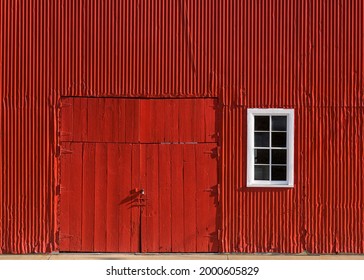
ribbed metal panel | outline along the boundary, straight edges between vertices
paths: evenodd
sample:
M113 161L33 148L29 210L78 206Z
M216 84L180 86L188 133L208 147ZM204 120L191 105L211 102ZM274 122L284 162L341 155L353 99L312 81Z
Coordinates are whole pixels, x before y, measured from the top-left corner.
M59 13L60 20L57 25L55 32L59 33L59 56L61 68L59 73L63 79L61 86L62 95L73 96L142 96L146 97L179 96L216 96L215 53L215 5L213 1L116 1L112 0L104 1L61 1L57 9Z
M56 112L57 92L54 78L56 73L54 64L55 48L55 34L50 32L53 25L50 21L55 13L54 7L49 7L48 2L32 1L1 1L0 8L1 36L0 53L1 77L0 81L1 109L1 184L0 219L1 223L0 252L9 253L43 252L56 250L57 216L57 206L55 193L56 185L56 162L54 157L56 148Z
M58 164L57 157L57 115L60 96L119 97L218 97L222 116L220 136L221 152L220 168L222 220L221 229L222 251L251 252L357 252L364 253L363 237L364 233L363 219L364 149L363 144L364 68L364 4L361 0L305 1L292 0L286 1L191 0L169 1L64 0L56 1L35 0L25 1L4 0L0 2L0 121L1 125L0 152L1 163L0 222L0 252L47 252L58 249L57 202ZM254 107L283 107L295 109L295 188L288 190L251 190L246 188L246 109Z
M218 25L221 36L218 47L218 77L222 77L222 97L223 107L222 130L222 245L224 251L247 252L279 252L298 253L304 251L315 253L363 252L363 198L364 149L363 134L363 79L364 75L363 40L363 2L359 1L223 1L219 5L221 20ZM246 120L247 108L295 108L295 185L293 189L262 189L246 188Z
M299 126L303 128L301 134L303 139L308 139L301 143L299 152L301 156L301 170L302 178L298 178L302 185L303 195L305 199L304 214L306 220L304 224L305 238L307 251L315 253L328 253L343 252L362 253L364 249L364 230L363 226L364 200L364 153L364 143L363 139L364 127L364 113L363 108L322 108L314 110L301 109L298 113L303 117ZM311 124L304 122L302 120L309 120Z

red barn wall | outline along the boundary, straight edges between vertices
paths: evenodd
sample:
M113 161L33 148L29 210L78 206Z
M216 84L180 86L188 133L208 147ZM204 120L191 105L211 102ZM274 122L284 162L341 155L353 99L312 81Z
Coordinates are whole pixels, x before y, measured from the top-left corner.
M219 26L221 36L218 57L224 59L225 71L220 72L223 76L220 96L223 102L222 139L222 215L223 251L252 252L281 252L298 253L304 251L315 253L363 252L363 194L364 174L363 107L363 68L364 64L363 49L363 3L359 1L247 1L237 2L222 4L220 10L224 19ZM246 188L246 108L279 107L295 109L295 185L293 189L280 190Z
M220 137L221 155L219 171L222 217L220 242L224 252L299 252L326 253L343 252L364 253L363 234L364 136L364 70L363 35L364 5L360 0L312 1L236 1L189 1L118 1L74 0L47 1L43 0L21 1L5 0L0 2L0 121L1 125L0 152L1 165L0 182L0 253L21 253L57 251L59 247L58 174L58 116L61 96L170 98L190 97L218 97L222 116ZM246 189L246 109L254 107L282 107L295 109L295 187L288 190Z

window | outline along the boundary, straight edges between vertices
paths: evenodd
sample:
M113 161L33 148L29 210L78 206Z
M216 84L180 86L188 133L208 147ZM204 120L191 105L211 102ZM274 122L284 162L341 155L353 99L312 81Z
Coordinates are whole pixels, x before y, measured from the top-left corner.
M247 152L248 157L247 170L247 187L293 187L294 182L293 173L294 166L293 162L294 148L294 109L248 109Z

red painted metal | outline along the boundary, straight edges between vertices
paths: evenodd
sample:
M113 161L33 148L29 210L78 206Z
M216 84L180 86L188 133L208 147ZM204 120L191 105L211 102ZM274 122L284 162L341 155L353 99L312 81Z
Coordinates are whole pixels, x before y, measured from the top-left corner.
M0 0L0 120L1 126L0 149L0 253L50 252L59 250L59 241L70 250L79 244L77 239L59 237L59 225L71 213L59 211L59 199L67 200L67 194L60 196L60 170L68 168L60 160L59 140L66 141L71 132L82 142L87 137L103 142L115 139L121 147L140 137L152 142L160 139L164 129L164 141L170 142L174 139L203 139L202 131L205 126L205 141L218 142L221 153L218 178L221 188L219 240L223 252L296 252L330 253L341 252L364 253L363 203L364 167L364 89L364 45L363 38L364 4L361 0L305 1L292 0L286 1L191 0L171 1L62 0L58 1L28 0ZM282 107L295 109L295 188L288 190L246 189L246 109L255 107ZM86 173L81 183L90 187L90 193L71 190L77 199L104 205L105 193L100 191L100 182L107 179L103 170L87 165L96 160L107 164L100 151L113 154L115 147L84 143L82 147L87 150L82 167L68 170L70 183L81 180L75 174ZM118 238L120 244L125 244L125 234L106 236L96 231L91 239L83 228L101 227L105 221L99 221L104 217L92 207L70 205L68 210L79 211L79 206L88 208L82 214L83 226L72 225L76 235L81 232L84 250L114 250L112 243ZM113 97L153 99L153 105L126 106L128 99L117 104L110 99L96 99L88 105L75 98L72 108L79 108L60 123L63 129L58 129L59 112L68 110L61 97ZM187 234L191 229L178 222L184 214L178 210L171 213L171 244L164 237L160 250L186 247L180 238L175 234ZM203 114L201 104L193 106L195 97L213 97L218 99L218 105L214 104L221 119ZM153 163L142 157L140 146L132 146L130 151L122 151L139 161L131 163L133 170L143 167L139 173L153 167ZM136 208L130 211L131 224L130 251L136 251L140 244L137 217L141 216ZM179 114L179 107L184 102L191 102L183 108L195 115L196 122L175 124L185 116ZM170 145L170 159L177 164L183 163L184 153L180 146ZM185 194L182 189L171 189L172 204L183 210L183 204L174 198ZM190 98L181 103L172 101L163 107L159 100L171 98ZM171 185L183 179L183 175L171 169ZM140 185L146 177L131 177L131 185ZM72 143L62 146L62 156L72 158L72 154L66 154ZM169 113L165 119L159 113L156 119L147 117L163 110ZM158 182L160 188L169 184L168 178ZM135 122L134 114L141 116L141 122ZM168 151L160 156L168 161ZM157 207L167 207L165 199ZM160 223L168 233L168 224ZM115 216L109 216L110 222L115 221ZM176 127L184 127L181 134ZM155 243L148 244L154 251ZM205 123L199 121L204 115Z
M261 2L243 1L220 2L222 20L219 25L222 36L217 57L224 61L225 68L221 98L223 103L222 132L222 239L223 252L277 252L299 253L305 251L313 253L364 252L362 207L364 200L362 189L364 182L363 158L364 142L359 139L363 137L363 80L364 74L363 37L359 35L363 33L364 7L362 1L265 1ZM295 185L292 190L246 189L246 108L295 108Z

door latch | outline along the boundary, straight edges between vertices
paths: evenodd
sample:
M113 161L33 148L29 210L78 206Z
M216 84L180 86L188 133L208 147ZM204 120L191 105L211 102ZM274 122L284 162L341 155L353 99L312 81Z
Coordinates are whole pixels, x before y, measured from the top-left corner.
M144 195L145 193L144 189L142 189L136 188L132 190L131 193L133 194L137 194Z

